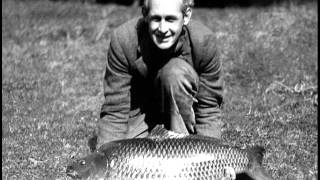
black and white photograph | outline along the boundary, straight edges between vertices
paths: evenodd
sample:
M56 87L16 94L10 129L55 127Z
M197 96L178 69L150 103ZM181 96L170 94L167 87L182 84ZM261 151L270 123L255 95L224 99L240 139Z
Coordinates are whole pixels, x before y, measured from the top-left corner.
M2 180L71 180L75 179L90 180L318 180L318 0L93 0L2 0Z

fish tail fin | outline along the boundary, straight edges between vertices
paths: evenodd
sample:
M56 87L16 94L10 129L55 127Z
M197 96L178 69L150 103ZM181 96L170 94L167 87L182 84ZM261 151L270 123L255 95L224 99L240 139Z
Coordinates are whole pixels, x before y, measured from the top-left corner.
M252 147L247 150L248 154L249 160L251 163L252 164L262 165L263 155L264 157L265 151L264 147L260 146L254 146Z
M265 154L265 150L263 147L259 146L253 146L247 150L249 161L249 167L247 171L247 174L252 178L256 180L273 180L273 179L265 170L262 166L262 162L264 154Z
M97 135L94 135L88 139L88 145L90 149L91 152L93 152L97 150L97 146L98 142L97 139Z

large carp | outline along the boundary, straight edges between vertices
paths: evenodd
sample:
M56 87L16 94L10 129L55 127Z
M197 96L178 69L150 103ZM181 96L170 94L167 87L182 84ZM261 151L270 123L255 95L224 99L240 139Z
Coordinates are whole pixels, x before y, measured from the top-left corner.
M91 154L74 162L67 167L67 175L76 179L122 180L212 180L224 178L227 169L235 180L233 173L245 173L252 178L258 180L273 180L265 171L261 164L264 151L262 147L256 146L246 149L229 146L214 138L197 135L191 135L181 134L166 130L161 126L156 126L147 138L139 138L119 140L104 144L98 150Z

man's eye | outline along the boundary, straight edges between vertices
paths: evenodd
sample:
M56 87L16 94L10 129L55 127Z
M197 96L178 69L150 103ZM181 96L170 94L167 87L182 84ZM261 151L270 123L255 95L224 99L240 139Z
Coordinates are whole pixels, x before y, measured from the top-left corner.
M167 22L174 22L174 19L166 19Z
M173 17L168 17L167 16L166 21L171 22L173 22L177 20L177 18Z
M151 17L150 19L152 20L150 21L159 22L161 21L161 18L159 17Z

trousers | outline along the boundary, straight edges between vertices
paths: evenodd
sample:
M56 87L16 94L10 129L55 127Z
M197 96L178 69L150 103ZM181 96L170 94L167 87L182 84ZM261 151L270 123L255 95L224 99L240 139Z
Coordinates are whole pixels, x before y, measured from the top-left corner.
M160 112L160 120L163 125L168 129L180 133L186 133L191 134L195 133L195 123L196 125L195 114L193 108L193 104L197 101L195 97L198 89L199 83L199 78L193 67L185 61L181 59L177 58L173 58L165 65L159 70L157 75L155 79L155 84L157 101Z

